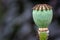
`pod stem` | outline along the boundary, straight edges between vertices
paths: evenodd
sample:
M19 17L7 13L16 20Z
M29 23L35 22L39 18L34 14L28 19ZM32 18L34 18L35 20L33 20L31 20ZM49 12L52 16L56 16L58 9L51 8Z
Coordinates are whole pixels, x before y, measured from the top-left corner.
M39 36L39 40L47 40L49 31L48 32L48 28L39 28L38 31Z

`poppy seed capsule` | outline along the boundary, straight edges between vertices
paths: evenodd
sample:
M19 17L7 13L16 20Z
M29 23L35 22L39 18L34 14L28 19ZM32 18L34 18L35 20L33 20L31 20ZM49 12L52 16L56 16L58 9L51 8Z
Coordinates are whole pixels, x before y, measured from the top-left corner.
M36 25L40 28L44 28L49 27L47 26L51 23L53 15L52 7L50 5L44 4L37 4L39 5L35 5L33 8L32 15L33 13L33 19Z

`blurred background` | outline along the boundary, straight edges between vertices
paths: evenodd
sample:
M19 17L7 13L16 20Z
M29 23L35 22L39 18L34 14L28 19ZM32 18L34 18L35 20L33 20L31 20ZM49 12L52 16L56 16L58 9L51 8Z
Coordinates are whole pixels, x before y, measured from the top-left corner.
M48 4L52 6L53 8L53 19L50 25L49 24L49 28L50 34L49 32L48 40L60 40L60 0L0 0L0 40L39 40L38 34L37 31L37 27L34 22L32 16L32 7L33 7L37 4Z

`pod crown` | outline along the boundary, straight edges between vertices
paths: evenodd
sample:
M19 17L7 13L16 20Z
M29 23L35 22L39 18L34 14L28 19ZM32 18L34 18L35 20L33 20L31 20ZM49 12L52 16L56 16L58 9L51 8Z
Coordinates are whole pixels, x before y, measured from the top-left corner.
M49 10L53 8L49 5L47 4L38 4L34 6L33 9L34 10L39 10L43 11L44 10Z

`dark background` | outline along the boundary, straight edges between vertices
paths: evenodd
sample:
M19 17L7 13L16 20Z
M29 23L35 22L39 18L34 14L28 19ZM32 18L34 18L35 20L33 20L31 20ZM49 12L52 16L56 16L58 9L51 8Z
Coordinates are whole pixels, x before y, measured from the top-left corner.
M49 32L48 40L60 40L60 0L0 0L0 40L39 40L38 33L37 32L37 28L33 20L32 15L32 7L33 7L37 4L48 4L52 6L53 8L53 19L50 25L49 24L49 28L50 34Z

